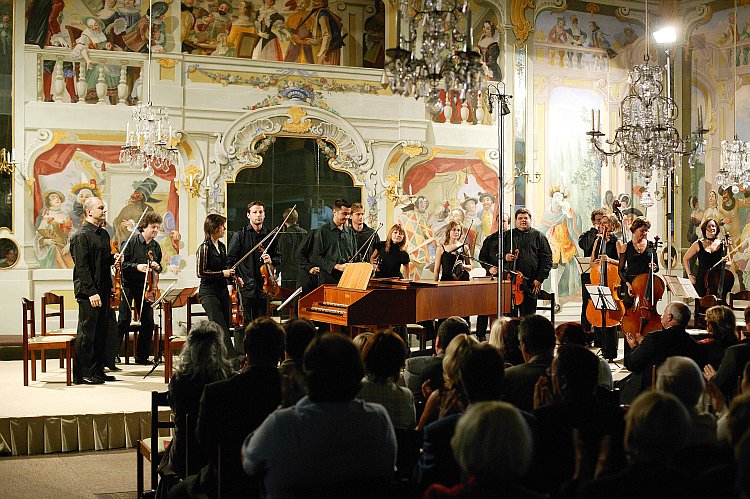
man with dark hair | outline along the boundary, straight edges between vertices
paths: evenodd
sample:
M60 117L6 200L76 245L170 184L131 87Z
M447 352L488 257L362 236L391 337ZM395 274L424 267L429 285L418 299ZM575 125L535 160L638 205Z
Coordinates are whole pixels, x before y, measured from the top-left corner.
M355 261L360 261L369 262L374 250L381 241L379 236L374 229L368 226L364 221L365 210L362 204L358 202L352 204L351 221L351 225L355 237L356 245L355 251L359 250L359 254L355 257Z
M468 323L461 317L453 316L443 321L438 328L434 355L419 355L413 356L407 359L404 373L404 380L406 385L416 397L421 398L422 394L422 385L425 380L425 375L437 366L442 365L442 361L445 354L445 350L452 340L457 336L461 334L470 334L470 329Z
M450 442L455 431L456 425L462 414L451 414L426 426L423 433L423 453L415 469L415 480L422 490L435 483L451 486L460 483L461 471L452 454ZM488 344L471 345L460 368L459 388L463 393L470 405L481 401L495 401L501 399L504 375L504 361L502 355L498 349Z
M332 221L319 227L314 234L312 249L310 253L310 260L312 264L320 269L318 284L338 284L340 278L349 261L353 256L356 249L356 244L354 236L350 227L347 223L351 215L351 203L343 199L337 199L334 203L333 217Z
M258 248L238 265L236 275L243 279L243 283L240 292L244 314L244 323L248 324L253 320L267 314L267 297L263 292L263 277L261 273L261 267L265 264L270 263L278 267L282 261L278 251L276 242L269 245L270 240L265 243L263 249ZM249 223L233 235L227 250L227 264L231 268L240 260L265 237L269 234L269 230L264 226L265 215L265 207L261 201L251 201L247 207L247 216ZM235 334L235 347L239 352L239 345L241 334Z
M247 361L243 370L232 378L212 383L205 387L201 401L195 430L202 450L211 460L198 474L189 477L170 491L170 498L195 497L219 497L219 489L222 497L257 497L258 483L243 473L240 452L244 438L257 428L270 413L276 409L281 401L281 382L277 366L284 353L284 332L276 322L269 318L265 317L254 320L247 326L244 339L244 349Z
M599 362L597 356L581 345L565 344L558 351L558 356L552 361L549 378L542 378L547 383L538 385L541 392L551 393L554 403L536 408L534 414L537 419L535 463L530 469L538 471L531 482L535 484L534 489L555 494L561 485L572 477L576 460L573 430L578 431L587 459L583 462L595 464L603 437L609 437L609 452L607 464L615 469L621 468L626 463L622 445L624 432L624 411L616 405L599 402L594 395L598 384ZM593 469L584 468L581 478L593 478ZM540 396L537 405L542 403L544 397Z
M385 409L380 404L371 404L355 398L360 389L364 370L359 353L349 337L332 333L318 336L309 345L304 357L304 370L308 377L309 395L303 398L294 406L274 412L245 441L242 452L244 470L251 476L263 476L267 497L305 497L304 489L316 490L323 486L337 482L381 483L390 480L393 474L396 454L395 432ZM340 489L339 495L345 496Z
M520 286L524 296L523 302L513 311L521 316L535 314L537 307L537 296L544 280L548 279L552 266L552 253L550 245L546 237L539 231L531 227L531 212L525 208L519 208L515 214L515 223L516 227L503 233L503 252L505 256L505 270L510 272L512 279L518 276L512 272L522 273L524 283Z
M525 363L509 368L505 374L504 400L514 404L520 409L529 412L533 410L534 387L540 376L544 375L552 362L555 345L555 336L553 324L546 318L540 315L532 315L525 318L519 327L519 339L521 350Z
M303 319L293 319L284 323L285 338L286 342L285 351L285 359L278 368L282 378L282 407L288 407L293 405L307 394L307 385L302 368L302 363L305 350L316 334L315 326L310 321Z
M161 265L162 252L161 247L155 239L158 234L163 218L154 211L148 211L137 226L139 233L133 234L123 251L122 267L121 298L118 311L117 329L118 333L117 352L124 336L129 332L134 307L140 319L140 325L138 334L137 351L135 355L135 364L148 365L148 360L154 328L153 310L150 302L144 298L146 289L144 285L148 277L151 281L151 272L161 273L163 269ZM125 245L126 240L122 240L121 247Z

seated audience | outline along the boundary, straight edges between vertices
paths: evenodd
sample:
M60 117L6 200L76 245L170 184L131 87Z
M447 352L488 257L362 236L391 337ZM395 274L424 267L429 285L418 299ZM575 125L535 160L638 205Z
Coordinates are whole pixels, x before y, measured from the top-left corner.
M750 359L750 338L746 329L743 333L741 341L737 344L727 348L717 371L710 365L704 366L704 373L706 380L711 381L716 385L723 394L727 405L738 390L737 381L741 378L744 366ZM750 306L745 308L744 313L746 324L750 324Z
M464 359L470 348L479 342L474 337L467 334L461 334L453 339L446 350L442 365L443 386L430 392L416 429L421 432L426 425L450 414L461 413L465 410L466 402L457 385L460 370Z
M674 395L649 390L637 397L625 416L626 424L624 443L625 449L629 456L629 465L618 473L584 483L581 488L579 497L597 499L608 498L621 499L662 499L666 497L695 498L699 496L697 484L689 475L673 467L671 463L673 454L682 447L688 434L690 425L688 412Z
M555 332L559 346L567 344L576 344L585 347L589 346L586 338L586 334L582 324L577 322L565 322L556 327ZM612 371L607 361L602 357L597 357L599 362L598 385L607 390L613 390L613 382Z
M625 426L624 412L619 406L598 401L595 396L599 371L599 362L597 356L581 345L569 343L560 347L550 369L550 376L540 378L535 403L541 403L543 399L553 399L550 404L538 407L534 412L537 422L537 426L534 465L531 470L534 489L549 493L555 493L574 475L576 459L576 444L572 433L577 432L584 454L590 459L584 460L588 464L595 464L603 439L608 439L609 450L608 469L618 471L625 466L625 456L622 444ZM590 467L578 471L578 479L592 479L594 470ZM541 395L546 392L547 397Z
M713 393L709 390L716 413L720 416L717 422L717 436L720 441L730 441L728 422L728 412L723 395L716 388L717 392ZM742 374L738 393L730 398L730 403L744 395L750 395L750 361L745 363ZM710 388L714 383L708 382L707 387Z
M392 331L382 331L374 334L364 346L363 357L366 375L362 383L362 388L357 397L368 402L382 404L387 411L395 429L410 429L414 428L416 421L414 398L409 389L396 385L407 356L407 348L400 336Z
M719 367L727 349L737 344L736 327L736 320L733 312L728 306L718 305L708 309L705 314L706 330L712 335L698 342L704 350L707 363L715 370L720 368Z
M446 486L452 486L461 482L460 469L452 454L450 442L461 414L454 414L425 426L423 434L423 451L415 470L415 479L421 491L433 483L440 483ZM500 400L504 375L504 362L499 350L489 344L472 345L464 360L459 372L459 386L469 404L486 401L496 401Z
M246 439L242 449L243 470L249 475L263 477L267 497L307 497L322 487L335 487L328 492L348 495L334 483L348 483L356 490L352 482L360 484L389 481L393 475L396 455L396 437L386 410L380 404L372 404L355 398L360 389L364 370L358 351L350 339L343 335L333 333L316 336L305 351L303 366L308 380L309 394L292 407L281 409L273 413Z
M365 345L373 335L375 333L369 332L371 331L367 331L357 335L353 340L353 342L361 356Z
M197 497L259 497L259 484L243 473L240 450L245 437L256 428L281 403L281 384L278 365L284 353L284 333L280 326L270 318L262 317L251 322L246 328L244 340L246 363L242 371L232 378L206 385L201 399L196 431L199 443L209 456L209 463L196 475L192 475L171 490L169 498Z
M198 416L200 399L206 384L228 378L232 373L232 366L227 356L226 346L223 341L223 330L216 322L202 321L192 328L175 366L174 373L169 384L169 397L175 423L174 435L159 465L159 471L163 478L159 483L160 494L166 494L171 486L187 476L198 472L208 461L208 456L201 450L195 435L195 427ZM186 455L186 449L190 449L190 455Z
M286 322L283 327L285 334L285 358L279 367L282 384L282 407L288 407L293 405L307 394L307 387L302 368L302 362L305 349L316 334L315 326L308 320L296 318Z
M750 499L750 431L746 431L740 442L735 447L737 474L737 483L739 496L743 499Z
M489 342L500 350L505 360L506 367L522 364L524 362L518 338L518 329L524 318L512 317L501 317L493 322L490 332Z
M436 355L410 357L407 361L404 372L404 379L407 388L411 390L416 399L422 397L422 386L425 381L425 374L434 367L442 365L443 358L445 355L445 349L455 337L461 334L470 334L469 324L463 318L454 316L447 319L441 323L437 331L437 336L435 344Z
M548 319L540 315L532 315L525 318L520 325L518 335L522 353L525 363L507 369L505 375L504 399L524 411L529 412L533 411L534 388L540 376L545 375L552 362L555 345L555 336L554 327Z
M544 497L523 488L520 484L521 477L526 473L532 458L533 449L531 432L520 412L507 402L480 402L471 406L458 422L451 444L455 458L467 478L458 485L450 488L439 484L431 485L424 495L425 499L454 497L489 498L494 497L531 499Z

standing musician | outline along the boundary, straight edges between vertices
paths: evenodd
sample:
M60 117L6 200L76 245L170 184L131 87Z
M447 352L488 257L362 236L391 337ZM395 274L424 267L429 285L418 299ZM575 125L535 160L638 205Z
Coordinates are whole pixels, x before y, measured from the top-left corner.
M408 275L408 266L410 262L409 253L405 250L406 246L406 234L403 228L399 224L395 224L390 229L385 242L378 241L370 259L371 263L376 266L375 278L403 278L404 275Z
M498 271L497 263L499 256L499 231L496 231L484 239L480 250L478 259L480 264L485 268L490 276L497 277ZM485 341L489 320L489 316L483 315L477 316L476 329L476 335L478 340ZM503 213L502 232L509 230L510 218L509 213Z
M708 218L700 226L703 237L693 243L683 257L683 265L687 272L689 278L699 296L706 296L707 292L705 281L706 276L709 270L713 268L724 256L723 247L723 241L718 237L719 231L719 223L714 219ZM697 255L697 269L694 276L690 269L690 260Z
M469 280L468 273L472 266L466 264L456 253L465 247L465 240L462 236L463 229L460 223L456 221L451 221L447 226L443 243L437 247L435 258L434 281Z
M381 241L379 235L376 233L368 247L366 247L368 240L375 230L367 225L364 221L364 206L360 203L353 203L351 209L351 226L353 230L356 242L356 246L355 250L363 247L356 259L358 261L371 261L371 257L376 247Z
M224 341L229 356L234 358L237 354L232 344L229 331L231 302L229 290L236 270L228 268L226 248L221 240L224 236L226 231L226 218L218 214L209 214L204 222L205 241L198 247L196 258L197 262L197 275L200 279L199 296L200 302L207 314L208 320L215 322L221 326L224 332ZM238 276L239 286L243 285L242 279Z
M618 271L622 281L625 285L622 290L620 297L627 308L633 307L633 294L632 281L637 275L649 273L650 268L655 272L659 271L658 264L658 260L655 256L656 249L649 246L647 237L651 224L645 217L639 216L634 219L629 228L633 238L620 250Z
M236 275L240 277L244 283L240 290L244 314L244 324L248 324L254 319L267 315L268 298L263 292L264 278L260 271L263 264L271 264L277 267L282 263L275 241L269 247L257 248L254 253L243 260L236 268ZM260 201L251 201L247 207L247 217L250 223L234 234L229 244L227 255L227 264L231 268L265 237L269 234L269 230L263 226L265 218L264 204ZM274 279L274 275L269 275L269 279Z
M525 279L522 288L524 297L516 312L522 316L528 316L536 313L538 296L539 291L544 280L548 278L552 265L552 252L547 238L539 231L531 227L531 212L525 208L519 208L515 213L516 228L503 233L503 249L505 261L509 263L510 270L521 273Z
M310 253L310 261L314 266L319 268L318 284L338 284L343 272L356 250L356 241L351 228L347 223L351 215L351 203L343 199L335 199L332 221L321 226L314 232L312 249Z
M148 271L161 273L163 269L160 263L162 256L161 247L155 239L158 234L162 221L162 217L153 211L149 211L142 218L137 227L140 233L132 238L122 254L122 280L121 287L123 295L119 305L117 326L118 332L118 345L128 331L132 318L132 307L135 306L141 322L139 330L137 350L135 357L135 364L148 365L148 360L154 328L154 322L152 304L144 298L146 276Z
M110 316L108 304L113 285L110 268L114 263L116 255L112 255L109 235L103 227L106 220L106 209L102 200L92 196L84 202L85 221L80 230L71 239L71 254L74 262L73 275L75 297L79 307L79 315L73 369L73 383L78 384L101 384L107 381L115 381L114 376L104 374L106 340Z
M582 234L579 238L578 244L583 251L585 257L590 257L592 266L596 264L602 251L602 246L604 246L604 252L610 264L618 264L619 257L618 248L618 239L613 229L617 224L605 213L604 209L600 208L592 211L591 215L591 219L593 226L590 230ZM581 323L587 333L591 331L591 325L586 316L586 310L591 298L585 286L591 283L589 271L581 274L582 290L582 302ZM608 237L604 245L601 241L606 233Z

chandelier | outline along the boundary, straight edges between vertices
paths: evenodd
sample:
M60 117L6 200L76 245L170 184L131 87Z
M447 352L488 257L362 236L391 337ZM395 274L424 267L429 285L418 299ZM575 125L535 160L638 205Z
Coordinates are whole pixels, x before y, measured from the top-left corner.
M592 128L587 134L590 138L590 152L601 166L606 166L609 157L614 157L617 164L631 174L640 174L648 185L654 173L670 174L674 169L676 157L688 157L688 164L692 168L705 151L705 142L702 118L699 112L698 126L691 136L683 140L675 126L678 113L678 106L670 95L671 81L671 64L669 50L666 50L667 59L666 66L666 95L662 95L665 89L665 67L649 64L649 49L648 4L646 1L646 53L644 57L645 64L636 65L630 69L628 78L629 90L628 95L621 101L619 113L622 124L616 129L613 140L604 140L607 145L605 149L602 138L606 135L601 132L599 112L592 110Z
M472 49L472 34L471 13L467 0L400 0L397 15L397 47L386 50L389 60L385 63L383 84L390 86L391 91L395 94L425 99L431 113L438 114L443 107L439 99L442 89L461 100L470 99L476 103L483 86L484 72L480 54ZM408 33L402 37L401 28L403 16L408 18ZM460 29L461 20L465 20L465 31Z
M156 170L167 172L178 160L178 151L173 145L174 140L167 110L162 107L154 107L151 101L151 77L153 17L152 13L153 3L149 0L148 66L149 70L146 82L146 103L139 102L133 109L131 120L127 123L125 144L121 147L120 156L120 162L128 164L132 168L138 168L148 176L152 176Z
M732 188L734 193L739 192L739 185L745 186L750 185L750 142L739 140L736 133L737 123L736 115L737 107L737 44L736 23L734 29L734 48L732 53L734 96L734 108L733 106L735 132L733 140L723 140L721 143L721 164L719 169L716 174L716 183L724 189ZM735 20L737 12L737 2L735 0L734 6Z

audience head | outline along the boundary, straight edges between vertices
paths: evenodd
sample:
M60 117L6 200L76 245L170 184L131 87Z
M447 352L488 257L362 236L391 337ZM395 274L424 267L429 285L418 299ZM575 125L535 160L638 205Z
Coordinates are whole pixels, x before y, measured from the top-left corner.
M512 365L523 362L518 335L520 325L523 319L515 317L503 317L494 321L490 331L489 342L500 350L506 362Z
M582 324L578 322L566 322L559 325L554 329L558 344L562 345L569 344L574 344L584 346L588 344L586 337L585 331Z
M186 377L199 376L205 379L225 379L232 373L232 366L227 356L227 351L223 339L224 331L217 323L205 320L192 327L175 368L175 373Z
M519 340L525 361L527 361L533 357L539 355L545 355L552 356L555 345L555 334L554 327L550 320L540 315L537 314L526 317L519 326Z
M447 389L456 386L460 375L460 370L467 354L472 347L478 344L478 341L473 337L466 334L461 334L454 338L448 346L442 363L443 369L443 376Z
M504 361L500 351L495 347L486 343L472 346L466 354L459 370L459 384L469 403L500 400L502 395L504 375Z
M729 438L732 445L737 444L744 433L750 429L750 394L745 393L734 398L730 405L728 416L728 422Z
M691 317L691 312L689 307L683 302L673 301L667 305L662 315L661 320L662 327L666 329L667 327L678 326L687 327Z
M531 462L533 447L531 433L519 411L510 403L495 401L473 403L458 422L451 443L452 450L457 463L467 474L483 481L496 482L517 479L525 474Z
M367 343L372 337L374 333L370 332L371 331L367 331L357 335L353 340L354 345L360 353L361 356Z
M561 395L565 398L569 395L592 395L595 391L598 383L599 369L599 361L596 355L581 345L570 343L564 345L559 348L557 356L553 361L551 367L553 388L556 393Z
M438 328L437 333L437 339L436 350L439 352L445 350L455 337L461 334L470 334L470 329L468 324L462 317L452 316L443 321Z
M269 317L259 317L248 324L245 330L245 336L243 345L248 362L248 365L259 364L268 364L276 366L283 359L285 346L284 331L278 323Z
M705 382L703 377L703 373L697 363L688 357L680 356L671 356L666 359L657 370L656 381L656 390L660 392L670 393L677 397L680 401L689 411L695 408L702 393L705 387Z
M668 461L676 451L680 449L689 432L690 424L689 414L683 405L674 395L653 391L647 391L637 397L626 414L626 425L624 441L624 447L634 460L639 461L664 463Z
M316 328L310 321L303 319L295 318L285 323L283 327L285 334L285 350L287 358L292 360L301 365L305 350L316 334Z
M364 375L364 370L361 358L357 349L351 340L346 336L336 333L325 333L314 338L306 350L303 363L303 368L307 378L310 399L315 403L328 402L348 402L355 398L361 388L361 381Z
M712 333L715 339L716 343L722 346L727 347L731 346L737 343L737 339L735 331L736 327L736 319L732 309L723 305L718 305L712 307L707 310L705 315L706 329Z
M746 307L745 308L743 312L745 323L746 323L746 327L743 333L744 338L745 337L750 337L750 335L748 335L748 328L750 328L750 305Z
M400 336L392 331L388 330L375 333L366 343L362 352L362 357L364 362L366 373L378 382L384 382L388 380L394 381L398 379L407 357L407 348Z

